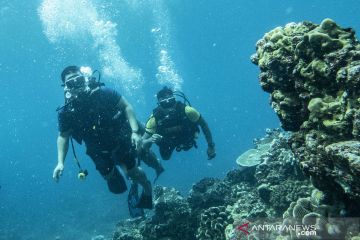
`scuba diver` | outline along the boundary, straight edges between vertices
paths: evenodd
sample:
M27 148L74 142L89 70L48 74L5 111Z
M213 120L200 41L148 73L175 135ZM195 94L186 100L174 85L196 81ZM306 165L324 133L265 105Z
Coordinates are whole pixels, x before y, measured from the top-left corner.
M196 140L200 132L199 127L200 126L205 136L208 146L207 150L208 160L212 159L216 156L215 145L213 141L211 132L205 120L195 108L191 107L190 103L182 92L178 91L174 91L165 86L164 88L157 93L158 107L154 109L152 114L146 124L145 133L143 136L143 148L148 149L154 142L158 145L162 159L169 160L174 150L178 151L187 151L193 147L197 148ZM183 103L175 99L175 95L181 97L185 100Z
M65 99L65 105L58 109L59 134L57 139L58 157L58 162L53 172L53 178L57 183L64 170L64 164L70 141L72 146L75 159L80 169L78 178L83 179L87 176L87 171L82 169L76 156L73 143L73 139L80 144L84 142L86 146L86 154L92 159L95 164L96 168L106 181L109 189L112 193L119 194L125 192L127 189L126 183L117 166L120 166L126 176L131 179L134 184L139 183L142 187L143 191L139 199L135 197L138 201L128 208L152 209L152 186L145 173L139 166L137 158L141 143L141 138L140 129L133 109L130 103L126 99L113 89L107 88L100 81L100 72L91 70L89 67L68 66L61 72L61 79L63 83ZM155 155L154 165L163 170ZM95 77L98 73L98 79Z

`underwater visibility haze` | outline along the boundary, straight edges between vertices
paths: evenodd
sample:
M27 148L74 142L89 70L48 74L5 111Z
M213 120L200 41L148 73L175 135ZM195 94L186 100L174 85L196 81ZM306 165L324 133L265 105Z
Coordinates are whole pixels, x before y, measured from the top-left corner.
M108 191L106 184L85 152L84 145L74 144L81 163L90 173L84 182L77 179L78 169L69 150L63 175L57 184L51 177L57 162L56 140L58 132L56 107L64 105L64 94L60 76L62 70L69 65L88 66L101 72L101 81L120 92L133 106L138 119L145 124L157 103L155 95L164 85L184 92L192 104L206 120L211 130L216 147L216 158L208 161L206 153L207 145L202 132L199 138L198 148L183 152L174 152L170 161L161 161L166 171L157 179L156 186L173 187L186 197L194 184L204 178L224 178L230 170L239 168L236 158L254 146L254 139L261 138L266 134L273 136L281 143L285 137L276 131L267 130L286 125L288 130L293 130L279 112L275 113L269 100L274 86L259 77L261 62L249 58L264 45L256 43L267 33L279 26L306 21L319 25L325 18L330 18L343 28L352 28L357 33L360 29L358 14L360 10L360 2L353 0L316 0L312 1L260 0L251 1L209 0L123 0L119 1L91 0L36 0L32 1L0 0L0 76L1 80L0 123L0 240L71 239L112 239L117 222L128 218L127 194L115 195ZM153 169L141 164L150 179L155 177ZM206 239L206 235L198 230L196 239ZM153 151L160 157L157 146L152 146ZM275 72L267 72L267 80ZM316 28L307 25L309 31ZM278 208L286 211L288 206ZM257 52L259 59L264 56Z

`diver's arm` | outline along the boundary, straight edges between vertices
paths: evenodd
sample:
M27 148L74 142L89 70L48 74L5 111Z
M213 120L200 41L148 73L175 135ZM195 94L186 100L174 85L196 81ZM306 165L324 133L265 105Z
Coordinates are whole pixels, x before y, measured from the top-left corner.
M200 126L205 136L206 140L208 144L208 148L207 152L209 159L211 159L215 157L216 155L215 149L215 145L212 138L212 135L207 123L203 117L201 116L198 121L198 123Z
M208 146L210 146L214 145L212 138L212 135L207 123L203 117L201 116L198 121L198 123L200 126L205 136L206 140L208 144Z
M135 115L132 105L123 97L122 96L118 104L118 105L120 108L125 110L125 113L130 125L132 132L131 138L132 142L136 147L136 149L139 145L141 140L141 137L139 133L139 128Z
M150 134L146 132L145 132L143 136L142 137L142 148L147 149L149 149L151 146L152 145L151 134Z
M60 132L57 139L58 160L57 166L55 168L53 172L53 179L56 181L58 181L63 172L65 159L67 154L69 145L70 131L66 131L68 132Z
M151 115L146 124L145 128L145 132L142 139L143 143L142 147L146 149L148 149L151 147L152 143L160 143L161 139L162 141L163 136L160 136L162 135L156 133L157 126L155 118L153 115Z
M130 125L133 132L138 132L139 128L135 115L132 105L128 102L127 101L123 96L119 102L119 104L120 108L125 110L126 116L128 120Z
M163 137L161 135L154 133L155 134L151 134L147 132L146 131L142 138L142 147L145 149L149 149L151 147L152 143L159 143L162 139Z

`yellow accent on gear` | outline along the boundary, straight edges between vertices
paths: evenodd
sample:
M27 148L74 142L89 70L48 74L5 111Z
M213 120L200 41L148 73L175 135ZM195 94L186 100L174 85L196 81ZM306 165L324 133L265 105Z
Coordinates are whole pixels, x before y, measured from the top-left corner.
M146 124L146 131L150 133L151 134L155 134L156 132L156 128L157 128L155 119L153 115L152 114Z
M199 119L201 115L200 114L195 108L188 106L186 106L185 109L185 113L189 120L192 122L196 123ZM151 134L155 134L157 129L155 118L152 113L146 124L146 131Z
M198 121L200 117L200 113L194 108L189 106L186 106L185 109L185 113L189 120L192 122L196 123Z

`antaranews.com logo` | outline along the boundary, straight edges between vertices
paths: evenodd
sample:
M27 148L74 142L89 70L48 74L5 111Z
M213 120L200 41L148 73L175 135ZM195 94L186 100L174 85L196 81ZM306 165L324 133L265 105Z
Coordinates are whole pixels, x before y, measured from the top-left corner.
M252 222L245 220L242 222L238 221L233 224L228 226L225 231L228 240L265 240L276 239L277 236L291 236L292 239L307 239L305 240L320 239L334 240L343 239L351 239L348 237L359 236L360 234L360 218L353 218L348 217L344 218L328 218L324 219L320 218L307 219L307 224L303 223L302 219L286 219L287 221L283 219L257 219Z
M307 237L310 239L317 236L317 232L316 225L310 225L298 224L294 225L274 224L255 224L248 222L243 223L243 224L236 226L233 233L230 237L231 240L252 239L251 237L256 235L258 237L255 239L259 239L259 235L269 236L271 232L280 234L280 233L289 232L287 233L294 232L299 238L303 237Z

